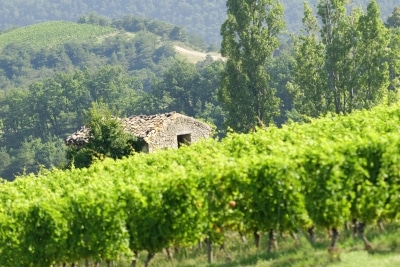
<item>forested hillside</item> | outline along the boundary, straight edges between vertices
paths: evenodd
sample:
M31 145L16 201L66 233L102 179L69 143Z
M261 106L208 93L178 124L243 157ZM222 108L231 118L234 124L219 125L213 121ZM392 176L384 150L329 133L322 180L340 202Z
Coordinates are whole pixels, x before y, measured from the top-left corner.
M47 168L66 164L66 157L63 139L84 124L85 111L89 109L92 102L103 102L119 116L126 116L177 111L204 119L221 126L222 122L222 112L217 101L216 92L219 82L219 74L223 66L223 61L214 61L210 58L197 64L189 63L175 51L174 46L179 45L198 47L205 43L193 42L182 28L165 23L128 16L112 22L102 17L92 15L81 19L81 23L59 22L46 22L12 30L0 35L0 136L0 177L11 179L16 174L24 172L37 172L41 165Z
M190 32L198 35L210 44L220 45L220 27L226 16L226 11L225 0L167 0L160 1L152 0L115 0L111 1L89 0L56 0L52 1L40 0L4 0L0 2L0 29L5 29L17 26L21 26L51 20L61 20L76 21L82 15L94 12L110 18L120 18L129 14L137 16L151 18L171 23L176 25L183 26ZM300 29L303 10L303 0L281 0L285 7L285 18L287 22L289 31L296 31ZM378 0L382 13L383 20L393 11L394 6L399 5L398 0ZM369 0L353 0L354 5L361 5L365 8ZM310 0L312 6L318 1Z
M236 15L248 18L253 28L254 36L239 36L246 41L238 44L236 33L225 26L223 32L226 40L221 51L226 59L216 61L210 56L196 63L181 56L174 47L178 46L206 52L215 51L215 47L190 34L182 27L150 19L128 15L116 20L94 14L79 16L78 23L54 21L36 24L3 32L0 37L0 177L11 179L23 172L38 172L39 168L65 167L67 163L64 138L78 129L85 123L85 115L93 103L103 103L118 116L161 113L175 111L213 123L219 136L223 137L228 129L241 132L253 131L256 126L282 125L289 120L304 121L330 113L349 113L358 109L368 109L379 104L397 102L400 85L400 15L396 13L388 20L381 20L379 6L372 2L367 10L354 9L350 14L345 0L337 1L325 0L323 4L331 3L330 12L325 12L322 4L317 13L313 6L306 10L304 22L297 25L302 31L288 39L279 38L286 32L284 11L277 4L272 20L255 22L251 12ZM257 34L264 32L268 22L275 30L272 36L259 38ZM76 1L73 9L89 10ZM303 6L293 10L303 17ZM8 10L20 2L8 2ZM34 0L25 4L33 9ZM246 31L247 25L243 23L241 33ZM221 11L220 17L226 17L225 11ZM118 1L110 1L112 5L117 6ZM45 2L51 7L56 2ZM95 2L95 7L106 2ZM143 7L156 2L148 1ZM241 13L243 9L230 10Z

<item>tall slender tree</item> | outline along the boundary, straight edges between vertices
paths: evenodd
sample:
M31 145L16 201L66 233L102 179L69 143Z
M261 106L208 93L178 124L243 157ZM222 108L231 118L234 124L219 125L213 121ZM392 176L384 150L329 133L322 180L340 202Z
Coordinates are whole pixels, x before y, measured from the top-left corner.
M357 65L357 92L358 99L357 103L359 107L365 108L369 108L381 102L386 94L389 83L389 70L388 63L384 62L388 52L388 48L390 41L390 35L383 22L380 17L380 10L375 0L371 0L370 4L368 5L366 14L361 16L359 20L357 29L359 33L359 42L357 42L357 54L360 59Z
M288 88L293 98L293 106L295 110L304 115L316 117L327 112L331 103L329 102L329 98L326 94L325 88L327 87L326 74L324 66L324 52L325 46L320 42L319 38L320 28L318 24L317 19L313 14L312 9L306 1L304 4L304 16L303 18L304 34L296 38L294 47L295 51L295 68L294 81L289 83L288 84Z
M283 13L283 5L277 0L227 0L227 20L222 24L221 31L222 38L221 53L227 60L226 67L222 74L221 83L221 87L219 93L220 98L228 112L228 125L237 131L246 132L258 125L266 125L272 122L274 117L279 113L279 100L276 94L276 90L270 87L268 82L270 78L265 66L268 59L273 56L273 52L279 45L278 36L284 28Z
M322 22L321 35L322 42L325 46L325 66L327 73L327 91L332 98L335 108L336 113L344 112L351 96L351 94L344 85L345 81L349 81L349 71L348 67L352 65L349 61L351 57L352 40L348 37L354 37L354 34L349 33L352 29L350 25L350 20L346 13L346 5L348 4L348 0L339 0L335 1L331 0L320 0L318 6L318 14Z
M400 27L396 28L390 28L390 37L389 50L387 56L387 60L389 68L389 93L392 101L396 101L399 97L398 93L400 88Z
M389 103L396 102L400 99L400 37L400 7L395 7L392 13L388 18L385 24L389 31L390 37L389 47L386 62L388 63L389 71L389 87L388 101Z
M360 8L348 8L348 0L319 0L318 7L319 18L322 24L319 29L316 19L311 16L311 10L306 4L303 22L306 34L297 38L295 47L296 55L296 71L293 83L288 84L293 96L295 108L302 114L310 116L317 116L328 112L343 113L349 113L356 109L369 108L382 102L385 97L389 83L388 65L384 62L387 57L387 53L390 37L380 18L379 8L375 0L371 0L365 15Z

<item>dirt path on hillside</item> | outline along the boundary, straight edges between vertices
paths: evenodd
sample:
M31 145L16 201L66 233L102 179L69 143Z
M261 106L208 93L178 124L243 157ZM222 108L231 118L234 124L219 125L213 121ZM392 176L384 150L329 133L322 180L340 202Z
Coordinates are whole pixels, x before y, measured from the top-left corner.
M214 60L223 60L224 58L218 53L214 52L210 53L206 53L198 51L192 50L175 45L174 47L176 51L187 58L190 62L194 62L195 63L199 61L201 61L205 59L207 55L210 55L213 59Z

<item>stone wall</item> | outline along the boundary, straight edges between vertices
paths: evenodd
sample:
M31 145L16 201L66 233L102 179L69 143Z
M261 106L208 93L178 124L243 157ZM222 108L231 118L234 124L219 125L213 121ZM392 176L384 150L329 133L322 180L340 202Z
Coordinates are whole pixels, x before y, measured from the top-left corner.
M181 115L176 117L173 121L165 121L162 127L158 131L143 139L148 143L149 153L159 149L170 148L178 148L178 135L185 135L190 134L192 144L203 138L210 137L212 133L212 129L206 124L189 117Z

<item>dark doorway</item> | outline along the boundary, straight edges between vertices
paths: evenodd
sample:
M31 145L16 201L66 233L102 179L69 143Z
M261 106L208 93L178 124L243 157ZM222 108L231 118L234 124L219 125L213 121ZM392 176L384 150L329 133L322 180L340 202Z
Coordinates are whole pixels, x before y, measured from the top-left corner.
M182 135L178 135L177 138L178 144L178 148L183 145L190 145L191 141L191 134L184 134Z

